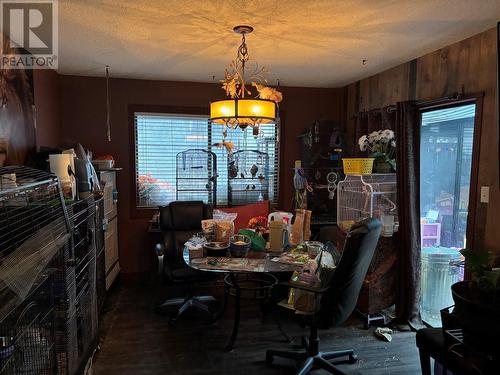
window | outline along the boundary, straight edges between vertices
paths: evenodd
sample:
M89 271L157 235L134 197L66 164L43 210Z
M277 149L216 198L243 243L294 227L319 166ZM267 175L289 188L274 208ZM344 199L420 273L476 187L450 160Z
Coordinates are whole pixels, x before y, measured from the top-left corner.
M155 207L165 205L176 200L178 196L177 185L177 155L187 150L195 149L213 152L216 157L217 173L216 180L217 190L216 194L218 206L225 206L229 204L228 199L228 155L225 148L214 147L212 143L219 142L222 138L222 127L217 124L210 124L206 116L164 114L152 113L143 113L135 112L135 143L137 207ZM262 134L254 138L251 131L229 130L227 140L233 142L236 150L256 150L267 153L269 157L269 199L276 203L278 190L278 161L279 157L278 142L278 127L274 124L267 124L262 126ZM202 200L207 202L211 199L207 189L199 188L192 192L187 199L184 194L178 199Z

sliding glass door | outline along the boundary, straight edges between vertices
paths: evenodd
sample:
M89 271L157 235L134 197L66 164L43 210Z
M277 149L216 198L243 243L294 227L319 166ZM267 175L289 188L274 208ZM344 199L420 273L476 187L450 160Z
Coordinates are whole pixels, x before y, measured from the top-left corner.
M473 149L474 129L476 104L464 104L450 108L422 111L421 120L420 167L420 199L422 282L421 314L424 321L433 326L441 326L440 310L453 304L450 286L463 278L463 269L455 264L461 260L460 250L466 246L466 238Z

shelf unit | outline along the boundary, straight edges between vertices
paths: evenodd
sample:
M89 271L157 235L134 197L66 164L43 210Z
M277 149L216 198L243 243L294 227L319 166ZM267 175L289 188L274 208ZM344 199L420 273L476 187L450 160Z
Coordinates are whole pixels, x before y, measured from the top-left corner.
M100 182L104 192L103 201L104 216L102 224L104 231L104 254L106 281L106 290L109 289L118 276L120 271L119 254L118 225L118 201L117 178L117 172L122 169L114 169L97 171Z

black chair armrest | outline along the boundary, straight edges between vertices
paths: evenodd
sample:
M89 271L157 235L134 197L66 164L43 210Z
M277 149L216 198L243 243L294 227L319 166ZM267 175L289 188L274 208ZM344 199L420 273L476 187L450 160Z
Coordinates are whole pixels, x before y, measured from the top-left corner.
M172 279L172 271L166 259L167 254L168 250L164 243L159 243L155 245L155 252L158 258L158 274L159 276L163 276L170 280Z
M159 243L155 245L155 253L158 258L158 275L163 277L164 273L164 257L166 252L166 248L164 244L163 243Z
M155 245L155 252L158 257L165 255L166 251L166 247L163 243L159 243Z

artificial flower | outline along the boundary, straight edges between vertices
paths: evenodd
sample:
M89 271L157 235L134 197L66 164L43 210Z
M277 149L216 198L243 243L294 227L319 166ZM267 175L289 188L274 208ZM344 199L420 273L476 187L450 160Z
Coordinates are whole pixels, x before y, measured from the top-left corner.
M262 99L272 100L276 103L277 103L281 102L283 98L282 93L275 89L267 86L261 85L255 82L252 82L252 86L256 87L257 90L259 94L258 97Z

